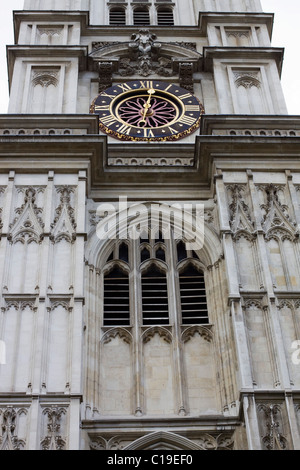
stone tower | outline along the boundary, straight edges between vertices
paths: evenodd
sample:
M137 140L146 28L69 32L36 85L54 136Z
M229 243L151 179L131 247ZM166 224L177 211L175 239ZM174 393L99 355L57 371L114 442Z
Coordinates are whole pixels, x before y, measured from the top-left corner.
M241 450L274 449L300 449L300 369L298 352L300 336L300 269L299 254L300 194L299 151L300 119L288 116L280 80L284 49L271 47L273 15L262 11L260 0L25 0L24 10L13 13L16 44L7 48L10 95L9 114L0 116L0 280L1 297L0 328L0 449L125 450L167 449L188 450L225 449Z

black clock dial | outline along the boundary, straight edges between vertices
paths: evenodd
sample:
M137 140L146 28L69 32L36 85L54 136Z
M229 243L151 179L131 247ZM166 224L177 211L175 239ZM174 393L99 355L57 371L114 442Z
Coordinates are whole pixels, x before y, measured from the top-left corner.
M100 130L120 140L135 141L173 141L178 140L194 132L200 125L201 116L204 110L197 98L186 90L173 84L169 84L159 81L142 81L138 80L116 85L101 93L94 101L91 107L91 112L99 115L99 126Z

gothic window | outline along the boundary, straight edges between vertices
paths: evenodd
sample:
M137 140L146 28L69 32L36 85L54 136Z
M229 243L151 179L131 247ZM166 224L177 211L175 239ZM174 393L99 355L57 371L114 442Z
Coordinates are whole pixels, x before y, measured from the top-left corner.
M150 233L139 240L128 240L120 242L116 242L107 256L103 272L103 326L130 326L132 322L139 322L141 326L171 325L175 321L182 325L200 325L209 323L204 274L199 258L195 252L187 248L183 240L177 241L164 238L162 232Z
M128 326L130 323L129 294L129 281L128 274L122 270L116 265L113 269L104 276L104 326Z
M113 8L110 10L109 17L109 24L113 26L119 26L126 25L126 13L124 8Z
M169 324L168 293L166 274L158 269L157 265L151 265L148 270L142 274L142 296L143 318L143 325L164 325Z
M179 278L180 282L180 294L181 306L182 324L208 324L208 315L206 295L205 282L203 272L199 271L192 265L188 265L180 274Z
M174 19L173 12L172 8L160 7L159 7L157 11L157 24L160 26L173 26L174 24Z
M146 26L150 25L150 16L149 9L146 7L137 7L139 8L135 8L133 12L133 19L134 25L139 26Z

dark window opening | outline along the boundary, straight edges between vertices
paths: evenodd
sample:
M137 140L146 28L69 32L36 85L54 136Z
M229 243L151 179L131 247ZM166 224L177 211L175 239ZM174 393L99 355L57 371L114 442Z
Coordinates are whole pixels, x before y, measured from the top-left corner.
M179 277L180 283L181 312L182 314L182 324L209 324L208 315L206 293L204 277L204 274L195 269L193 266L190 266L182 272Z
M129 294L129 280L128 275L124 273L116 266L111 272L104 276L104 326L130 326Z
M157 267L152 266L147 272L142 275L142 297L143 319L143 325L165 325L169 324L168 299L167 280L165 274L160 272Z
M150 24L150 16L148 8L135 8L133 14L134 25L139 26L151 25Z
M187 258L187 253L186 246L184 242L180 241L177 245L177 261L179 262Z
M165 261L166 260L165 256L165 252L163 248L161 247L160 247L156 249L156 259L158 259L162 261Z
M122 243L119 248L119 259L127 263L129 262L129 260L128 245L126 243Z
M158 242L164 243L164 239L163 235L161 231L160 231L156 234L155 239L155 243L160 243Z
M147 248L143 248L141 252L141 262L143 262L149 259L150 259L150 253L148 249Z
M159 26L173 26L174 24L174 19L173 10L170 8L159 8L159 9L157 12L157 22Z
M110 10L109 23L113 26L119 26L126 25L126 14L124 9L122 8L115 8Z
M108 262L114 259L114 253L113 250L107 259L107 263Z

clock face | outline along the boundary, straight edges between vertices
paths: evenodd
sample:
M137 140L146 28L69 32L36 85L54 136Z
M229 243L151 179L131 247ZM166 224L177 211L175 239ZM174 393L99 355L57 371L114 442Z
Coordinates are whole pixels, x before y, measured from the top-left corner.
M199 128L202 115L204 111L203 107L196 97L184 89L176 85L158 81L142 81L138 80L115 85L98 95L92 104L90 112L99 116L99 126L100 130L120 140L133 141L175 141L187 136Z

